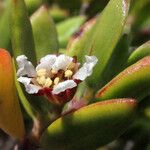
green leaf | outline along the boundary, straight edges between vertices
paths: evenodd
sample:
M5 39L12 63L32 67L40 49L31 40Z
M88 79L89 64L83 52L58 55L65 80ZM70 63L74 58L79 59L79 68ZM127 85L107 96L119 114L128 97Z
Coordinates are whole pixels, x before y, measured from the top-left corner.
M85 41L87 40L88 36L90 33L97 19L98 18L92 18L92 19L88 21L83 25L81 27L78 32L73 35L70 39L67 46L67 52L66 50L67 55L73 56L77 56L79 62L83 62L82 61L84 57L84 49Z
M31 17L31 21L33 32L35 45L37 60L40 60L40 58L48 54L53 53L57 53L58 48L58 42L56 29L54 23L52 19L49 15L49 13L46 7L47 6L41 6Z
M13 49L15 57L23 54L27 56L30 61L34 64L37 64L35 50L33 39L31 26L30 21L28 17L26 8L23 0L12 0L12 39ZM27 94L27 92L24 92L24 94L26 98L34 109L43 117L42 119L44 120L43 124L47 123L50 119L50 111L51 106L47 100L43 97ZM23 87L22 85L22 90L25 91L24 85Z
M73 33L79 29L80 25L84 22L86 18L83 16L76 16L71 18L70 18L64 21L57 24L56 28L57 28L59 40L60 48L65 48L69 40L69 39Z
M129 67L123 71L113 79L110 82L97 92L96 97L97 97L97 101L108 99L117 98L127 97L131 97L136 99L139 101L143 99L145 97L149 95L150 91L150 56L147 56L136 63Z
M93 55L97 56L97 57L99 60L97 65L94 69L92 76L90 76L88 82L90 86L95 86L102 81L102 76L103 72L104 72L109 60L111 57L117 43L121 36L124 26L128 13L129 6L130 2L130 0L110 0L109 2L100 16L99 16L97 21L91 32L91 34L89 34L87 39L85 43L84 50L85 50L84 54Z
M9 50L8 47L9 49L10 39L10 0L8 0L4 3L6 3L6 7L2 16L1 15L0 26L0 46L1 48L5 48Z
M12 9L11 7L11 31L12 33L11 38L13 50L14 56L15 58L20 55L24 55L23 54L27 56L29 60L30 60L34 63L32 64L36 64L36 60L35 49L32 32L32 30L29 18L27 13L27 9L25 5L24 0L12 0L11 5Z
M36 12L36 8L37 10L39 6L40 8L40 4L41 6L44 1L45 0L43 0L25 0L25 1L29 14L32 14L35 10Z
M140 0L136 1L134 0L132 5L131 12L132 17L134 17L134 23L133 28L139 28L148 17L149 19L150 7L150 1L148 0Z
M59 8L57 5L55 5L49 8L49 10L50 15L51 15L55 22L59 22L64 20L65 19L69 16L69 12L68 14L67 10Z
M57 150L71 150L69 149L77 150L81 149L92 150L97 148L98 147L106 144L117 138L119 136L128 128L131 123L133 119L136 104L135 100L129 99L116 99L114 100L110 100L106 102L100 102L83 107L75 112L62 117L53 122L43 134L42 138L41 139L41 144L44 148L48 150L50 146L52 150Z
M126 66L126 62L129 56L129 34L128 36L125 32L125 34L123 34L115 48L109 61L108 62L107 67L105 69L104 73L102 75L103 80L101 81L101 85L103 86L108 82L116 75L122 71Z
M132 4L133 8L131 10L132 26L132 36L133 40L132 42L132 46L139 46L145 42L149 40L149 33L148 35L150 24L150 1L148 0L137 0L139 1L134 1L133 6Z
M150 55L150 41L149 41L145 43L132 52L130 56L127 61L127 64L128 66L136 62L146 56Z

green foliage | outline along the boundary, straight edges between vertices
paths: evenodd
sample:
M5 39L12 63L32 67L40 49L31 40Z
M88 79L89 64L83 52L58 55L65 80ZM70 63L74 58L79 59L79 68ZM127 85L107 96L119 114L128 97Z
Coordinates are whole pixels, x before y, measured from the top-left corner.
M135 50L133 52L130 56L127 61L128 65L132 64L146 56L150 55L150 41L149 41L145 43L139 47Z
M10 0L7 0L6 3L6 5L7 3L6 8L3 13L0 20L0 48L7 48L5 49L9 48L10 42Z
M26 142L30 149L36 149L37 145L45 149L50 149L66 150L95 149L113 141L120 137L114 146L123 148L123 143L127 143L130 138L135 142L135 149L143 144L141 138L137 138L137 133L146 140L144 150L148 149L150 144L148 139L150 139L149 128L149 123L150 105L149 101L150 85L150 29L150 5L149 0L132 0L129 12L130 0L100 0L78 0L70 1L62 0L58 1L42 0L5 0L3 5L0 0L0 48L6 48L9 52L13 51L11 54L14 61L14 71L16 72L15 60L18 55L26 55L35 67L43 56L50 54L54 54L58 55L61 53L73 56L77 56L77 59L82 65L85 55L93 55L98 58L98 62L93 71L93 74L79 86L73 99L64 105L58 106L49 102L44 96L39 96L31 95L26 92L24 87L19 84L15 73L16 84L14 84L14 78L11 58L7 52L0 53L0 106L1 110L0 119L0 127L8 134L21 140L29 139L21 146L26 146ZM25 119L26 135L24 132L24 127L16 92L16 87L19 98L24 110L26 111L29 124ZM129 126L133 123L133 119L136 119L130 129ZM17 129L17 123L21 124ZM140 106L136 110L136 105Z
M36 59L35 48L32 31L31 24L28 16L27 9L23 0L12 0L11 5L11 37L12 45L14 56L15 58L20 55L24 54L25 55L30 59L28 60L32 60L33 63L36 64Z
M56 29L54 23L52 19L49 15L48 10L46 7L47 6L41 6L41 8L34 13L31 17L31 21L33 32L34 39L35 45L35 50L37 59L39 62L40 58L41 58L48 54L53 53L57 53L58 51L58 42Z
M86 149L91 150L108 143L121 134L122 134L130 123L133 118L135 110L136 103L134 100L128 99L118 99L114 100L110 100L106 102L101 102L93 104L90 105L82 108L71 114L64 116L52 123L44 133L42 137L41 142L45 149L49 149L49 144L53 150L66 150L75 149L73 150Z
M57 24L56 28L57 28L59 40L60 48L62 48L66 47L66 46L71 35L76 31L77 31L77 30L80 26L85 20L86 18L83 16L76 16L72 18L70 18L64 21Z
M138 100L139 101L149 95L150 89L150 56L147 56L136 63L129 67L123 71L113 79L101 89L97 93L97 100L102 100L115 98L128 97L132 97Z

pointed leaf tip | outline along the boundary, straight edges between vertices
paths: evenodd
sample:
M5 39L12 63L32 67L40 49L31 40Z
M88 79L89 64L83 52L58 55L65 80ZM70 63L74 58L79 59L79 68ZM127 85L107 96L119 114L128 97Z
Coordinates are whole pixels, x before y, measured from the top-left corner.
M35 48L37 59L37 61L41 60L39 59L51 53L58 53L58 44L57 33L55 25L53 21L53 20L49 14L47 7L44 5L42 5L30 18L32 26L34 39L35 44Z
M13 0L11 4L11 37L13 53L15 58L20 55L24 54L25 55L30 59L28 60L32 60L33 64L36 64L36 57L35 48L32 31L31 24L29 19L27 9L24 0Z

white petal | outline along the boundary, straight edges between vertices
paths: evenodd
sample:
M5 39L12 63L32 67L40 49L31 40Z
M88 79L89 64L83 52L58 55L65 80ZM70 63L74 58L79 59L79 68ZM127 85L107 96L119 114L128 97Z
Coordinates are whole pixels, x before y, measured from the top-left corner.
M26 86L26 85L30 84L31 80L31 78L25 77L19 77L17 80Z
M57 85L55 86L52 92L54 94L59 94L61 92L65 91L65 90L73 88L77 86L77 84L72 80L67 80L63 82L61 82Z
M31 94L35 94L39 92L38 91L42 88L41 87L31 84L30 84L26 86L26 89L27 93Z
M27 58L25 55L21 55L17 57L16 60L19 67L20 68L24 66L24 62L26 62Z
M19 68L17 72L17 76L22 76L26 75L30 77L35 77L36 76L36 72L34 67L30 61L28 61L26 56L25 55L21 55L17 57L16 60Z
M93 67L95 66L98 61L97 57L93 56L85 56L86 60L86 61L83 65L83 67L82 67L74 74L73 79L77 79L82 81L86 79L86 77L90 76L91 75L93 71Z
M41 58L40 63L36 68L36 70L43 69L49 70L53 67L52 66L55 62L57 58L57 56L55 55L46 55L45 57Z
M19 77L17 80L23 84L24 84L25 88L26 88L26 92L30 94L38 93L38 92L41 88L41 87L31 84L30 85L31 79L32 78L23 77Z
M58 56L56 61L52 67L54 70L58 71L60 69L66 70L66 67L72 62L73 58L65 55L63 54Z

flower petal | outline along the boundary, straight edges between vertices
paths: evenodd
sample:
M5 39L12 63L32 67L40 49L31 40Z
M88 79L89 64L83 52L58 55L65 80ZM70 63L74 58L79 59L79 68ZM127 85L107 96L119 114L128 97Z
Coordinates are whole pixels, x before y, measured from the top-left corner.
M98 61L97 57L93 56L85 56L86 60L86 61L83 65L83 67L82 67L74 74L73 79L81 80L82 81L86 79L86 77L90 76L91 75L93 71L93 67L95 66Z
M58 56L56 61L52 67L54 70L58 71L60 69L66 70L67 66L73 61L73 58L65 55L63 54Z
M30 84L26 86L26 89L27 93L31 94L35 94L39 92L38 91L42 88L41 87L31 84Z
M42 88L41 87L31 84L30 85L31 79L32 78L23 77L19 77L17 80L23 84L24 84L25 88L26 88L26 92L30 94L34 94L39 92L38 91Z
M21 83L25 85L26 87L26 85L30 84L31 80L31 78L25 77L19 77L17 80Z
M53 67L52 66L55 62L57 58L57 56L55 55L46 55L45 57L41 58L40 63L36 68L36 70L43 69L49 70Z
M68 89L71 89L77 86L77 84L72 80L67 80L63 82L61 82L57 85L55 86L52 92L54 94L58 94Z
M36 76L36 72L34 67L30 61L28 61L26 56L25 55L21 55L17 57L16 60L19 68L17 72L17 76L20 76L18 77L26 75L30 77L35 77Z

